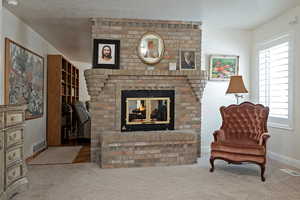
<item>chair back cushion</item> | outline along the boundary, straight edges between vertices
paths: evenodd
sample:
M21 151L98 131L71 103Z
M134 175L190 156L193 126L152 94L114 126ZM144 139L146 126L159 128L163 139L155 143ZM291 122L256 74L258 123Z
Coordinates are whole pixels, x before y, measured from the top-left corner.
M260 137L263 133L267 132L267 121L269 112L269 108L264 106L260 104L254 104L250 102L245 102L239 105L231 105L227 107L224 106L220 108L221 115L223 120L221 129L222 129L226 132L225 137L226 140L239 141L246 141L250 139L259 142Z

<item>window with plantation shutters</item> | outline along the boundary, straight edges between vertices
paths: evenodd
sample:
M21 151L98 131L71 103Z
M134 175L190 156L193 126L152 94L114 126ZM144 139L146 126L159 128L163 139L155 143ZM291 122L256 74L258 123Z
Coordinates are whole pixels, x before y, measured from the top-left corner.
M269 106L270 110L269 116L271 123L281 124L285 125L289 125L290 116L290 92L291 82L289 77L290 71L290 43L288 35L285 36L261 46L258 52L259 92L259 103L264 105Z

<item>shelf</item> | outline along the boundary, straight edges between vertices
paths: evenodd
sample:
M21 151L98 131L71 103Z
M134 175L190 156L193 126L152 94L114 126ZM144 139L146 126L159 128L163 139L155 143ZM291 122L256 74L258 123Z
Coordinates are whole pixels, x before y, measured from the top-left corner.
M79 83L79 69L66 59L60 55L49 55L47 60L48 64L47 83L48 88L47 93L47 111L48 109L47 116L47 142L49 146L60 146L63 142L61 126L63 121L55 119L61 119L61 109L63 104L72 104L79 99L79 89L78 91ZM75 124L72 123L72 129L75 128Z

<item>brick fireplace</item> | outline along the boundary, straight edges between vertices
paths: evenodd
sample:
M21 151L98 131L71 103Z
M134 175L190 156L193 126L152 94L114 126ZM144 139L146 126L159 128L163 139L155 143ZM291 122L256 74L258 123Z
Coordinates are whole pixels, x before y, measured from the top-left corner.
M93 38L120 39L121 43L121 70L97 69L90 69L85 71L85 76L88 92L91 97L90 108L92 122L91 143L91 160L100 164L102 168L132 167L147 166L162 166L195 163L200 152L201 108L201 101L204 88L206 84L207 76L206 72L199 69L191 71L167 71L168 62L178 62L178 48L187 48L196 51L196 59L200 63L201 30L198 23L186 22L121 19L102 19L95 19L92 29ZM136 52L136 46L141 35L150 29L160 34L165 42L166 49L164 59L156 65L154 70L147 70L147 66L138 59Z

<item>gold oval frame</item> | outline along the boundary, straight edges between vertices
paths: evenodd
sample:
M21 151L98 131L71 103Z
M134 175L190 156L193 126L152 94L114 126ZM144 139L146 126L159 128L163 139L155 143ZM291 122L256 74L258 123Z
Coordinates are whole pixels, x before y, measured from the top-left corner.
M163 58L165 50L165 46L163 38L157 33L155 32L147 32L143 34L139 40L139 42L137 48L137 52L139 57L143 63L150 65L154 65L160 62ZM162 45L162 49L160 54L156 60L154 61L150 61L146 60L146 58L142 55L141 48L141 44L145 38L145 37L149 35L152 35L158 37L156 38L160 40Z

